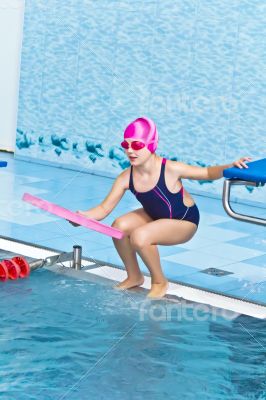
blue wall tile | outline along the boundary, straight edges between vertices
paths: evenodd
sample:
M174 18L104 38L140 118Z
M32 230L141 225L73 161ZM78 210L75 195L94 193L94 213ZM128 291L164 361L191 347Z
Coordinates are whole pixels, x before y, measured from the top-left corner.
M22 59L18 121L17 148L16 154L19 156L114 176L129 164L119 147L123 129L129 121L143 114L154 118L161 138L158 153L197 165L224 164L244 155L250 155L256 159L265 156L263 143L265 122L265 70L263 61L265 52L265 22L263 18L264 5L258 0L211 0L207 2L182 0L176 1L165 0L109 1L68 0L63 3L57 0L28 1L26 5ZM221 194L222 181L208 182L188 181L185 186L192 190L217 195ZM251 192L242 188L235 188L235 198L265 203L264 190L257 189Z

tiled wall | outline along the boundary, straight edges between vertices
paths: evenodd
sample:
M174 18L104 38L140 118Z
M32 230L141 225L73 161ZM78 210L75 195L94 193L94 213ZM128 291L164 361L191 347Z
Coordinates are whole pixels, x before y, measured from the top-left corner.
M155 120L160 134L159 153L189 163L200 165L224 164L244 155L249 155L257 159L265 156L265 63L265 24L266 4L260 0L69 0L63 2L56 0L27 0L26 5L21 73L17 144L16 154L21 157L34 158L46 162L89 169L97 173L116 175L129 164L119 146L123 130L127 123L138 116L147 115ZM222 182L189 182L185 185L193 190L220 196ZM265 191L256 189L252 194L248 189L238 188L236 194L237 198L265 203Z

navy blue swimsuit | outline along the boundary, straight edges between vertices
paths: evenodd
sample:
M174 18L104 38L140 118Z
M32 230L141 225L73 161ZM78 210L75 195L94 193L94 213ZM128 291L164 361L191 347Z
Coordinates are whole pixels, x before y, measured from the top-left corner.
M186 220L198 225L199 221L199 212L196 204L190 207L186 206L183 201L183 185L178 193L174 193L170 192L167 187L165 181L165 171L166 159L163 157L159 180L154 188L146 192L137 192L134 187L133 180L133 169L131 166L129 187L130 191L135 195L137 199L142 205L145 211L151 218L155 220L164 218L171 219Z

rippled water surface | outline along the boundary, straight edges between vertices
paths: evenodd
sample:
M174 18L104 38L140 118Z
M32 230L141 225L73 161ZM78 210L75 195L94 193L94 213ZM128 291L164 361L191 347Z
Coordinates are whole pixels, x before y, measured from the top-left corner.
M231 319L196 310L197 306L189 305L184 310L184 305L165 301L150 303L146 301L143 293L119 293L110 286L101 282L79 280L45 270L34 272L29 279L1 284L0 337L1 354L0 365L0 394L2 400L20 399L43 400L69 399L73 400L94 399L145 399L149 400L164 399L206 399L217 400L228 399L241 400L266 398L265 368L266 364L266 322L243 316Z

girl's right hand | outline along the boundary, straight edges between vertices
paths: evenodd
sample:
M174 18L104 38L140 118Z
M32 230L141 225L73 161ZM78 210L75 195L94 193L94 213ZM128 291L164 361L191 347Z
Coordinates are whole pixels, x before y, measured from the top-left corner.
M81 225L74 222L67 220L72 226L77 227ZM86 213L81 211L76 211L77 214L83 215Z

